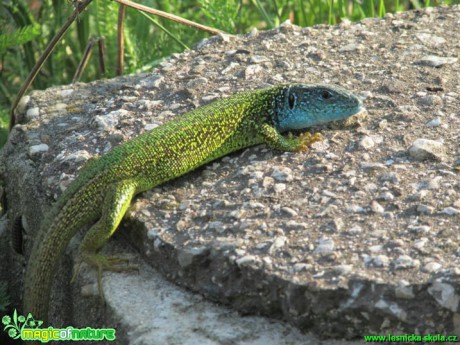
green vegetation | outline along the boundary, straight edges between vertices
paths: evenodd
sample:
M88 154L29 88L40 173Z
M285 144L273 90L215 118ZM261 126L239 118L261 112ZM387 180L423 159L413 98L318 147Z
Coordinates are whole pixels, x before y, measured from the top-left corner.
M8 133L8 110L9 109L4 106L0 106L0 149L2 148L5 143L7 139Z
M344 17L354 21L367 17L382 16L386 13L442 4L459 4L460 0L431 1L427 0L181 0L137 0L143 5L177 15L193 21L231 33L246 33L254 27L264 30L275 27L287 19L299 26L309 26L320 23L329 24L339 23ZM48 0L1 0L0 5L0 114L0 146L4 139L8 110L21 85L51 39L61 27L73 10L72 1ZM105 37L105 75L100 71L95 51L82 75L82 81L91 81L102 77L109 78L115 76L117 53L116 41L117 33L118 2L106 0L96 0L91 3L88 8L72 26L51 55L33 83L33 89L43 89L50 86L70 83L89 40L94 37ZM184 50L210 34L161 18L153 17L153 21L135 10L127 8L124 29L125 44L124 59L124 74L146 71L170 54Z

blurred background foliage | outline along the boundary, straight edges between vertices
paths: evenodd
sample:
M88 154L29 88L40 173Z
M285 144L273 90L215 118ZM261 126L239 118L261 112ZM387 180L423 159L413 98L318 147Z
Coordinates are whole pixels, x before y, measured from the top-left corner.
M460 0L437 1L433 0L255 0L143 0L137 2L156 9L177 15L202 24L234 34L246 33L255 27L260 30L271 29L288 19L293 23L300 26L310 26L316 24L335 24L346 18L356 21L366 17L382 16L389 12L395 12L430 6L458 4ZM51 39L61 27L73 10L73 1L53 0L0 0L0 147L6 139L7 116L11 103L24 80ZM114 77L117 57L116 37L119 4L114 1L104 0L94 0L71 27L49 58L31 86L35 89L43 89L51 86L70 83L88 42L91 38L104 36L105 40L105 75L101 74L95 52L83 73L81 81L90 81L100 78ZM193 46L197 42L210 34L158 17L153 18L160 25L155 25L144 15L127 7L124 30L125 44L124 58L125 62L123 74L130 74L149 70L167 56Z

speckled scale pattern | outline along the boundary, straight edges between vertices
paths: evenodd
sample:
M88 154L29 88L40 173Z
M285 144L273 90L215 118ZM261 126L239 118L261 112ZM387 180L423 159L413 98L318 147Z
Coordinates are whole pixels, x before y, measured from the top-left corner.
M258 134L258 126L262 123L269 121L272 96L277 90L273 88L270 93L266 90L241 93L233 96L196 109L170 122L165 126L158 127L150 132L140 136L113 151L114 163L110 169L114 176L119 176L119 170L130 171L145 184L138 191L149 189L156 185L181 175L199 166L236 150L262 142L262 138Z
M263 142L276 149L292 151L302 149L311 141L306 137L286 138L279 133L289 128L289 124L304 124L303 129L316 122L321 123L351 116L362 108L360 101L345 90L321 85L288 84L265 89L243 92L196 109L121 145L99 159L89 162L76 179L62 195L42 223L30 256L25 282L24 313L32 313L35 319L47 320L52 280L58 261L69 241L83 225L94 223L85 236L80 246L78 260L93 264L100 263L103 269L111 269L104 258L97 253L118 226L134 195L184 174L200 166L234 151ZM324 89L335 92L335 100L331 102L320 97ZM312 102L286 102L289 95L299 100L311 98ZM313 113L313 109L321 109L322 117ZM304 106L311 103L315 106L310 110ZM280 121L285 125L279 129ZM99 283L101 278L99 266Z

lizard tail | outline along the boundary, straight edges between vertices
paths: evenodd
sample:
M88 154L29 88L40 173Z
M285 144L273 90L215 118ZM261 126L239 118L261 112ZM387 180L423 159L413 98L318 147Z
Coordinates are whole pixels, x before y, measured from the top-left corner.
M56 269L60 259L66 247L75 233L85 225L96 220L98 216L95 205L97 202L97 198L92 198L93 200L83 207L78 203L74 203L72 199L80 197L78 192L65 201L56 203L43 222L38 233L34 243L26 270L24 298L23 304L24 308L24 314L31 313L35 320L48 321L48 317L49 303L53 280Z

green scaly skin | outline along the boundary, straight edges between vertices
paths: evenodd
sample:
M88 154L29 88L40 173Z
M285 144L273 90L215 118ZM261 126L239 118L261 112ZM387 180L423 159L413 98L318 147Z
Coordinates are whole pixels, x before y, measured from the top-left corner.
M35 319L47 320L52 281L56 266L71 238L86 224L93 224L80 244L74 278L82 261L98 269L98 280L101 295L101 271L106 270L122 270L128 268L117 265L122 260L112 257L104 257L97 253L115 231L135 195L182 175L200 166L237 150L264 142L278 151L303 151L312 143L320 139L319 133L312 136L307 133L298 137L280 135L287 131L344 119L363 110L361 101L351 93L337 86L314 84L287 84L253 91L243 92L196 109L121 145L99 159L90 162L57 201L41 225L30 256L25 279L24 313L31 313Z

